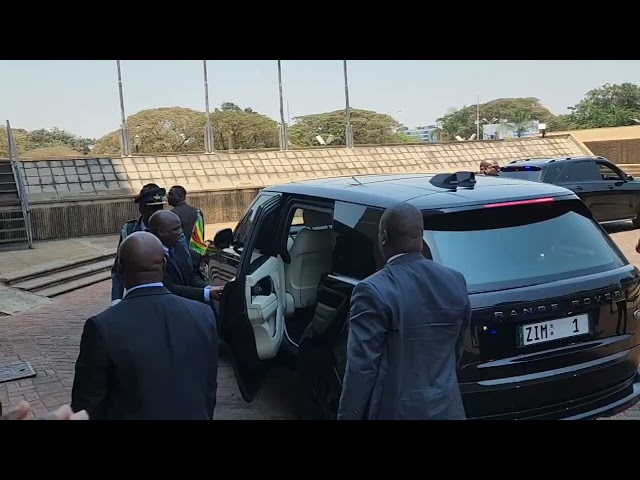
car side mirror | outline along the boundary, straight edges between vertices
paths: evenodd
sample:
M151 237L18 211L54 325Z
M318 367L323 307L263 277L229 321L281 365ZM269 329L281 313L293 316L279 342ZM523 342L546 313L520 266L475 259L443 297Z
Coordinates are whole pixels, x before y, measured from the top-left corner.
M226 228L218 231L215 236L213 243L216 248L221 249L228 248L232 244L233 240L233 232L231 228Z
M627 180L629 181L633 181L634 179L635 178L631 175L627 175Z

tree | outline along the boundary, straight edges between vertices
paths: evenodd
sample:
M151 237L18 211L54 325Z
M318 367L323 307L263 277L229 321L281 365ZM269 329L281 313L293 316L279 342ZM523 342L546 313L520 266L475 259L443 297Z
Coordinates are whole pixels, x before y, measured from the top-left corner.
M606 84L587 93L584 99L574 106L569 108L570 112L569 119L581 128L594 128L636 125L635 119L640 119L640 87L631 83Z
M439 129L443 140L455 140L456 136L460 136L464 139L468 138L476 132L475 117L475 109L465 106L458 110L452 109L444 116L438 119Z
M297 147L316 146L320 143L315 137L319 135L326 140L329 136L333 136L332 145L346 145L346 115L345 110L336 110L336 111L296 117L295 122L288 130L290 142ZM351 109L351 121L354 140L354 144L375 144L408 143L417 141L402 132L402 125L389 115L369 110Z
M204 151L204 128L206 124L206 113L182 107L164 107L138 112L127 119L128 128L133 139L138 134L140 141L139 153L182 152L193 152ZM219 109L215 109L210 116L214 134L214 144L216 149L225 150L229 148L231 140L233 148L240 149L270 148L278 146L278 127L276 121L252 111L243 110L234 103L224 102ZM120 139L120 130L116 130L98 140L93 150L94 154L104 154L119 155L121 150Z
M68 152L64 155L73 155L83 153L95 144L95 140L89 138L79 137L69 132L54 127L52 130L40 129L29 132L28 130L12 128L17 151L19 156L26 156L37 150L46 149L54 149L48 151L55 152ZM8 139L6 127L0 126L0 157L8 157ZM40 156L46 156L41 151ZM54 152L51 156L55 156Z

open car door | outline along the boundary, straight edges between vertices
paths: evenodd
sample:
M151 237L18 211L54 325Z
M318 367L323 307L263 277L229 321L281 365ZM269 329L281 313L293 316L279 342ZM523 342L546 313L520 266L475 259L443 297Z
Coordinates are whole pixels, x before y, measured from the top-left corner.
M276 230L281 209L281 198L277 196L267 201L258 208L246 245L241 245L242 253L236 278L227 283L222 296L221 311L223 320L221 326L221 336L231 351L232 362L237 382L243 398L246 402L251 402L255 399L270 365L271 360L276 356L283 340L285 311L284 280L284 263L278 251Z

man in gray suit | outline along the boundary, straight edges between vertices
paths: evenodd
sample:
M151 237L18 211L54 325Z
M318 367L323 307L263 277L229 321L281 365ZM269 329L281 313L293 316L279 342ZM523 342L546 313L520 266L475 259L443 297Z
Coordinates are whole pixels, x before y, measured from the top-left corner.
M419 209L406 202L385 210L379 225L379 242L382 254L387 262L382 269L357 284L352 294L347 353L347 362L337 419L466 419L457 377L457 370L470 320L471 311L466 282L462 274L423 257L423 218Z

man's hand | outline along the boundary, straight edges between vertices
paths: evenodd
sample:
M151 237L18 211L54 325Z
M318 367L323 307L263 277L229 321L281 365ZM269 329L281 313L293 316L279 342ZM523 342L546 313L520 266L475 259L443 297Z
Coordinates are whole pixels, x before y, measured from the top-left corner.
M42 420L88 420L89 418L88 414L85 410L75 413L72 411L69 405L64 405L53 411L46 414L39 418ZM0 420L24 420L31 411L31 407L29 403L23 400L22 402L0 417Z
M211 286L210 289L210 297L213 299L219 300L221 299L221 295L224 289L224 286Z

